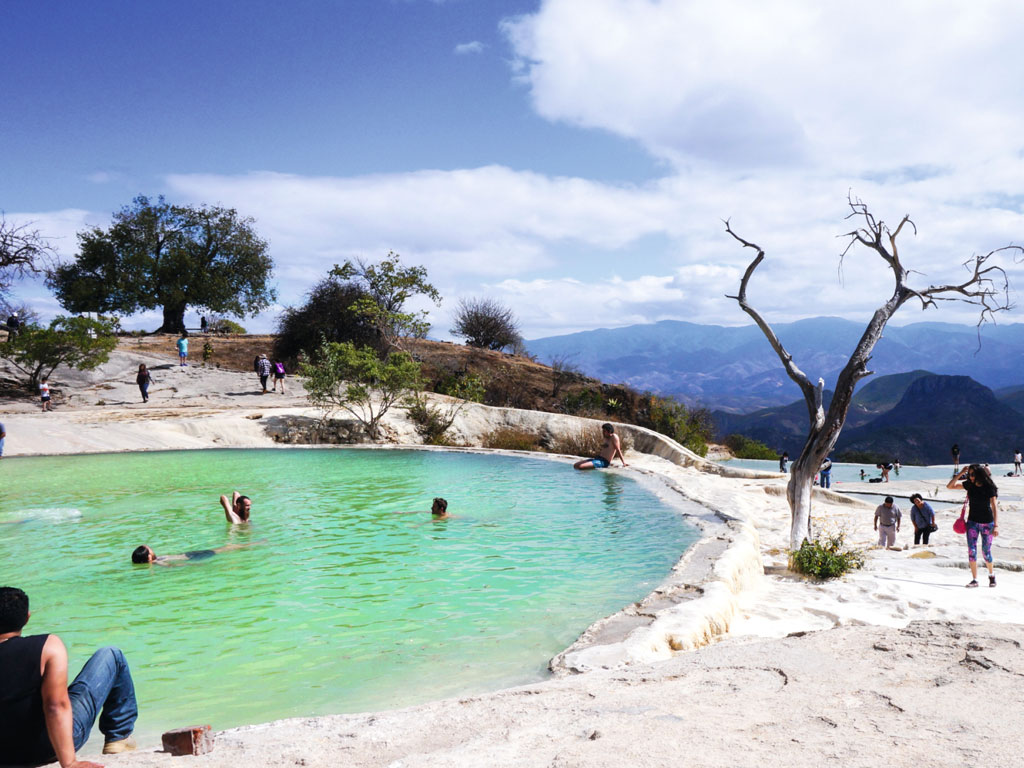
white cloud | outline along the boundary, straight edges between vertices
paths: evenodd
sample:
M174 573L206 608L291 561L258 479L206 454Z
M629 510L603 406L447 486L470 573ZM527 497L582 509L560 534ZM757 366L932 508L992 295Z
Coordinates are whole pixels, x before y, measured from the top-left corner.
M454 51L455 55L464 55L479 54L483 52L486 46L482 42L474 40L470 42L459 44L455 46Z
M764 247L767 255L750 286L750 300L773 321L827 314L864 319L892 292L892 279L876 255L852 251L838 273L850 189L888 222L911 213L920 231L901 236L901 252L918 285L954 280L968 256L1024 239L1024 100L1019 99L1024 60L1016 54L1016 35L1024 26L1024 4L998 0L937 6L918 0L866 0L855 5L813 4L800 0L700 3L681 0L545 0L536 13L503 22L520 78L538 114L544 118L630 138L670 164L667 176L639 185L611 184L497 166L334 178L262 172L239 175L181 174L168 176L166 193L176 200L225 204L257 218L257 229L271 242L283 304L294 303L335 263L357 255L373 259L395 249L409 263L424 264L447 300L432 316L440 333L449 328L448 312L462 296L494 295L520 312L526 337L669 318L733 325L750 321L726 295L734 293L752 254L724 233L723 217L744 237ZM74 249L74 233L87 223L107 226L110 215L68 211L32 216ZM896 322L932 319L971 323L972 312L950 304L923 316L908 306ZM1024 267L1006 261L1012 282L1024 287Z
M545 0L537 13L508 20L503 25L538 113L550 119L604 129L638 140L653 152L683 164L697 160L744 167L805 164L857 171L956 159L973 161L988 156L993 145L1019 145L1023 104L1018 97L1024 65L1013 53L1024 18L1024 6L1014 0L991 0L938 6L918 0L865 0L856 4L808 3L804 0L694 2L683 0Z

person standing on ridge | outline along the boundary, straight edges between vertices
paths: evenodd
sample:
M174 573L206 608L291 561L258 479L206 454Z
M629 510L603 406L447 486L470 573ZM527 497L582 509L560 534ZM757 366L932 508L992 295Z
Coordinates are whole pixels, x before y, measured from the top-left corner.
M954 443L951 448L951 454L954 466L954 470L953 474L955 475L959 473L959 464L960 450L958 444Z
M1020 477L1022 474L1022 456L1021 452L1019 448L1016 448L1014 454L1014 476Z
M178 350L180 366L183 367L187 366L188 348L188 334L187 330L183 330L180 337L177 342L177 350Z

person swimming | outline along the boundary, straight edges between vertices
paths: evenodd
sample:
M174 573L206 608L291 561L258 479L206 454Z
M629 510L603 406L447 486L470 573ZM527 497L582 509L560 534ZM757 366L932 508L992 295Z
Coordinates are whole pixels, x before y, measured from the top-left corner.
M220 495L220 501L226 518L229 523L238 524L249 522L251 514L251 501L249 497L234 491L230 505L226 495Z
M132 564L146 564L169 565L186 561L199 561L208 559L220 553L233 550L249 547L262 542L247 542L243 543L234 543L211 549L192 550L181 554L165 555L157 555L153 549L147 545L140 545L132 552L131 559Z

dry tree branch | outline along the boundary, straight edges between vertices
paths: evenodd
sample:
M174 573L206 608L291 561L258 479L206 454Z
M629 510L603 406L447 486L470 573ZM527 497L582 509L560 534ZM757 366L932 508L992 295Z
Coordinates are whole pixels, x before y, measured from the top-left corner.
M809 405L816 400L820 403L821 397L820 392L816 395L814 386L806 375L795 363L791 354L784 347L772 328L756 309L747 302L747 288L753 273L765 258L764 250L760 246L741 237L732 230L729 220L724 220L726 232L745 247L757 250L757 255L749 264L741 281L738 295L725 297L736 300L740 306L754 321L766 337L783 364L788 376L800 387ZM824 388L821 381L819 389ZM812 419L816 417L812 413Z

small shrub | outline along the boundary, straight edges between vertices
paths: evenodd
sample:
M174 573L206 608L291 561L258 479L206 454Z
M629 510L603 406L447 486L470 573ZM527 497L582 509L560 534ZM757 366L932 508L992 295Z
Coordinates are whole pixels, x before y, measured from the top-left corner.
M738 459L756 459L777 460L779 455L776 451L759 441L740 434L733 434L726 436L723 442Z
M845 547L845 533L840 532L835 534L820 536L812 541L805 539L799 550L791 553L791 562L793 570L822 580L836 578L846 573L863 567L865 561L863 551Z
M447 436L447 431L452 422L446 418L446 414L440 407L428 404L424 397L412 397L407 409L408 416L416 423L416 430L428 445L452 445Z
M540 438L537 434L517 428L508 427L497 429L483 436L482 443L484 447L494 449L529 451L540 451Z
M212 359L213 355L213 344L208 340L204 342L202 353L202 359L205 363L209 363Z

